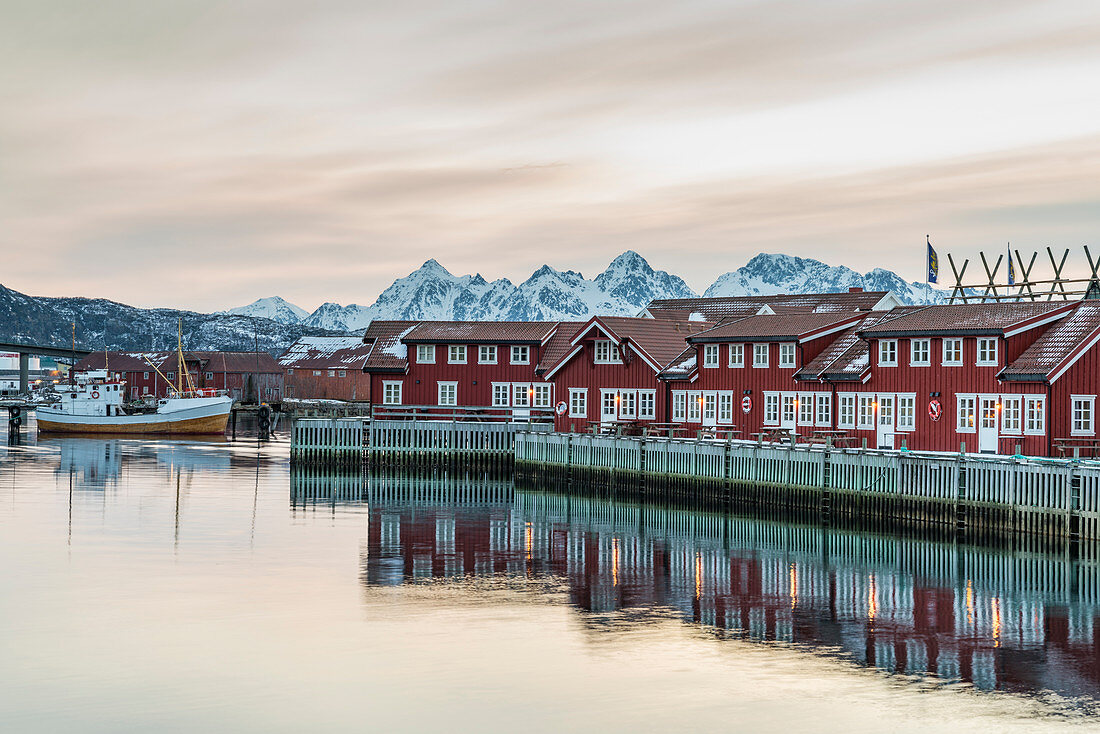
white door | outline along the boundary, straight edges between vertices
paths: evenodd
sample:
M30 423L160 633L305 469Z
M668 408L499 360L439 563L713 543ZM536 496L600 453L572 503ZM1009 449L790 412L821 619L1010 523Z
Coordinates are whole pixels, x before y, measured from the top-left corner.
M601 422L615 421L617 418L617 403L616 399L617 395L616 391L612 390L601 390Z
M878 413L876 422L877 428L877 444L878 448L894 449L895 415L895 396L891 394L879 394L878 399Z
M717 423L717 391L702 392L702 414L701 419L703 427L714 427Z
M780 427L794 431L796 427L797 407L797 395L794 393L782 393L781 400Z
M978 448L980 453L998 453L998 438L999 426L997 406L998 400L997 396L984 395L979 397L978 414Z

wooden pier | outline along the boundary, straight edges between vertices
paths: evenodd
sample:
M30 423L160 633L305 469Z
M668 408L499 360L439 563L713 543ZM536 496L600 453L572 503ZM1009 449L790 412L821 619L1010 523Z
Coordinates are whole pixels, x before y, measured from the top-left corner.
M393 466L431 466L452 463L464 465L512 465L515 454L516 437L521 434L532 435L551 431L552 426L547 423L501 421L483 422L479 421L434 419L398 420L358 418L307 418L294 421L291 433L291 459L297 463L314 463Z
M828 516L897 519L992 533L1030 533L1068 539L1100 539L1100 462L1046 460L966 454L955 455L797 445L773 446L755 443L622 437L556 433L523 433L516 438L516 473L521 476L546 476L589 484L633 485L638 493L689 494L704 504L745 504L809 510Z

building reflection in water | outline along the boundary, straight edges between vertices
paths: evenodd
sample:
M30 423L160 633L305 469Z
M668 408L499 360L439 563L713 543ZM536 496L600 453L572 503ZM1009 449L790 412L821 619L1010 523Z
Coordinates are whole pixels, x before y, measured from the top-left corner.
M570 603L595 627L614 631L618 623L671 613L718 636L793 643L891 672L971 682L981 689L1041 691L1100 698L1100 570L1095 560L1063 550L1023 551L836 528L649 505L541 491L517 491L510 482L482 477L364 477L358 473L340 478L298 473L291 492L296 504L351 504L370 509L362 560L364 583L371 586L496 576L553 577L553 589L567 588Z

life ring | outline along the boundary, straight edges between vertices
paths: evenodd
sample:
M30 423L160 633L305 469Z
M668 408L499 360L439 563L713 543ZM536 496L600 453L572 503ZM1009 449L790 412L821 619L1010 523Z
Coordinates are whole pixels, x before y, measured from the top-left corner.
M555 407L555 411L556 415L560 416L564 416L568 409L568 404L564 401L559 401Z
M928 412L929 418L933 421L938 421L942 415L942 407L940 401L935 398L928 403Z
M750 396L744 396L741 402L741 407L743 412L747 414L751 412L752 406L752 400Z
M100 395L99 391L95 390L94 389L91 393L91 398L94 399L99 399Z

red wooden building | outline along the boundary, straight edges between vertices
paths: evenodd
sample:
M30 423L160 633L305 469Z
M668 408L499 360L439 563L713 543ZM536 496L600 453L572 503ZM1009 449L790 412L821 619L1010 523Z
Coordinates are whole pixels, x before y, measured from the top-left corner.
M539 369L547 354L554 354L555 339L573 330L577 324L553 322L373 322L363 338L372 345L364 370L370 377L374 403L381 406L430 407L449 412L457 408L471 408L523 418L536 414L550 415L555 403L554 384L540 377Z
M370 401L370 379L362 371L373 345L356 336L340 336L335 337L301 337L279 358L278 363L284 371L285 381L284 397L290 399L310 400L327 399L349 401Z
M683 321L638 317L594 317L580 327L562 347L562 356L545 370L544 377L555 384L559 402L565 402L566 410L556 418L557 430L587 430L589 423L625 420L644 422L668 422L669 398L666 384L658 379L662 369L684 351L685 339L712 325L704 321Z

